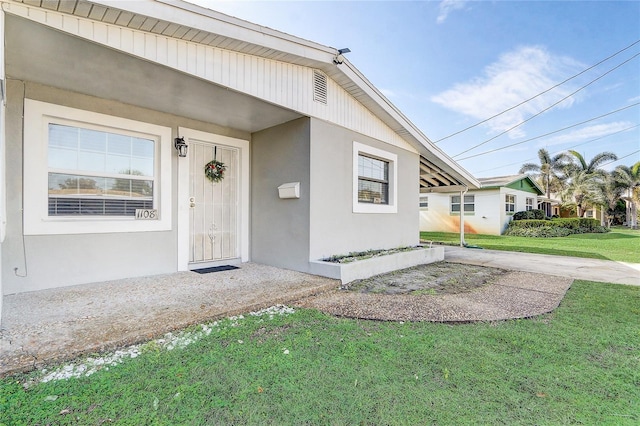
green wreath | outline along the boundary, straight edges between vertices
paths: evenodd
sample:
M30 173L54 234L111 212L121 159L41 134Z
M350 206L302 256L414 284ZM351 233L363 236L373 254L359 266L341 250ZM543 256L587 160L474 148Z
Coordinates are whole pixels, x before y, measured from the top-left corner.
M224 177L224 172L226 171L226 167L223 163L216 160L213 160L205 165L205 174L208 179L212 182L217 182L221 181Z

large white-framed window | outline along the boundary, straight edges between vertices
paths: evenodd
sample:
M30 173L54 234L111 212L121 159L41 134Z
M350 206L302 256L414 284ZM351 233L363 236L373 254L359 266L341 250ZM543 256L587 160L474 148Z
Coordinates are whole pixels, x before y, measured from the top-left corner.
M463 205L462 208L465 215L475 215L475 195L464 195ZM458 195L454 195L450 197L450 213L454 215L459 215L461 210L461 197Z
M515 213L516 207L516 196L512 194L505 194L505 211L507 214L511 214Z
M171 229L171 128L33 100L25 99L24 162L24 227L26 235L161 231ZM148 210L144 218L135 218L138 209Z
M397 155L389 152L353 141L353 213L397 213Z

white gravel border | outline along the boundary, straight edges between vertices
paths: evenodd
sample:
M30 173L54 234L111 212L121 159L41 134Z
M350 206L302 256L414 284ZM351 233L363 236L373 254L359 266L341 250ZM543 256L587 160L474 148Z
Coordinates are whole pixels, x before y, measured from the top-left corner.
M132 345L122 349L95 357L88 357L50 369L45 368L39 371L36 377L29 380L22 385L26 389L40 383L90 376L95 373L102 370L108 371L112 367L122 364L125 360L135 358L151 348L169 351L176 349L183 349L213 332L219 332L228 328L240 326L245 319L243 315L229 317L225 319L199 325L194 329L184 330L177 332L168 332L163 337L141 344ZM296 312L293 308L283 305L276 305L248 314L253 317L263 317L272 320L277 316L287 316Z

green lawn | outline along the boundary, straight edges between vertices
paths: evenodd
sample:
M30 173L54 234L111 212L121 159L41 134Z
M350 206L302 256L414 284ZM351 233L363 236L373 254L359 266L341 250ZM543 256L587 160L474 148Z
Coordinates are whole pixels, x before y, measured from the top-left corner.
M471 245L475 245L488 249L580 257L603 259L636 263L640 263L640 230L632 230L628 228L617 227L605 234L580 234L554 238L538 238L469 234L465 234L465 241ZM420 232L421 239L448 244L459 244L459 233L431 232Z
M146 345L142 355L88 377L35 384L25 391L20 383L34 375L8 378L0 381L0 424L15 425L73 424L164 425L249 424L423 424L456 425L465 424L552 425L565 424L638 425L640 416L640 287L576 281L555 313L531 319L459 325L362 321L334 318L312 310L300 310L288 316L254 317L224 322L215 332L183 349L163 350L155 344Z

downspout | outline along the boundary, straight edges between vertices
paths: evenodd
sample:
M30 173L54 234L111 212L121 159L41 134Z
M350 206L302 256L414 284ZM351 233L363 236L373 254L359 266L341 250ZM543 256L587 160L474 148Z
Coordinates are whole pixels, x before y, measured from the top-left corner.
M6 159L5 136L6 132L5 127L6 87L5 64L4 43L5 45L5 33L4 10L0 7L0 260L2 260L2 244L6 235L6 173ZM4 293L2 279L2 266L0 261L0 325L1 325L3 297Z
M465 189L460 191L460 247L465 247L466 243L464 237L464 197L468 190L468 186L465 186Z

